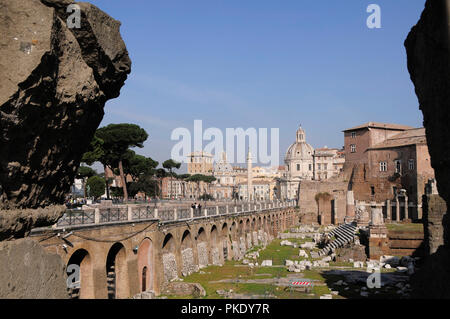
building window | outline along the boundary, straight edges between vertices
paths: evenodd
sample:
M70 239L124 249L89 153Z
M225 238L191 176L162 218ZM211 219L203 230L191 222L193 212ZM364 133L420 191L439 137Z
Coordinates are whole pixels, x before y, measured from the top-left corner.
M320 170L321 170L321 164L317 164L317 169Z
M355 153L356 151L356 145L355 144L351 144L350 147L351 153Z
M300 171L300 164L297 164L297 171Z
M401 162L400 160L396 160L395 163L395 173L401 173Z
M309 171L313 170L312 169L312 164L309 164Z
M374 196L375 194L375 190L374 186L371 186L371 195Z
M393 186L393 194L396 195L397 195L397 187L395 186Z
M325 162L324 166L324 170L327 170L327 164Z
M385 162L380 162L380 172L386 172L387 170L387 163Z
M351 132L351 138L355 138L356 136L356 132Z
M408 162L408 166L409 170L414 170L414 165L415 167L414 163L414 159L409 159Z

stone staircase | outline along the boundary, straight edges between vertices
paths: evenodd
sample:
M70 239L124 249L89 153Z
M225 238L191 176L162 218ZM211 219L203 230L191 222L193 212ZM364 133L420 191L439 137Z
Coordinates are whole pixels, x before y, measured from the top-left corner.
M334 236L336 239L329 243L322 249L319 252L319 256L329 255L330 251L334 251L336 248L340 248L353 241L357 228L356 224L352 222L353 223L348 223L341 225L328 233L329 238L330 237Z

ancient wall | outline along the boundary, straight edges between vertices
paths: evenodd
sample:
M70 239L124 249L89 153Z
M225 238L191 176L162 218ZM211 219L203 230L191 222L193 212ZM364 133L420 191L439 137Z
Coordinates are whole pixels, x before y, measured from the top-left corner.
M192 248L186 248L181 252L182 264L182 276L186 276L198 270L198 266L195 265L194 257L194 253Z
M253 214L241 218L237 217L214 218L185 223L185 222L165 224L163 232L155 221L104 225L98 225L94 227L66 229L66 234L72 232L63 240L55 234L63 229L40 229L39 232L34 231L30 239L34 240L34 244L40 242L45 249L44 253L62 257L62 266L76 263L80 265L82 282L78 297L83 298L108 298L108 291L113 289L107 289L108 279L105 270L114 247L121 247L120 254L120 263L116 256L115 272L122 274L117 277L116 287L121 287L117 297L124 297L133 296L140 293L145 279L145 287L147 291L153 291L157 296L163 291L167 291L167 287L171 280L198 271L201 267L212 263L219 265L223 263L223 255L222 250L224 241L228 246L228 238L238 238L238 228L227 226L232 225L244 224ZM280 221L280 232L292 225L294 209L288 209L277 212L261 213L260 217L265 217L266 223L262 228L269 228L268 219ZM233 258L241 258L248 251L245 242L240 252L236 239L232 244L233 248L232 254ZM207 244L211 242L205 234L212 234L218 229L222 229L217 234L217 246ZM273 239L274 234L264 232L259 235L269 241ZM142 270L144 266L148 267L144 279ZM61 246L63 242L68 243L66 247ZM130 233L136 234L129 238ZM74 258L79 255L83 258ZM195 234L201 234L196 238Z
M450 29L448 22L450 7L450 0L426 0L425 8L417 25L413 27L405 42L408 61L408 69L411 76L423 115L428 147L431 158L431 164L434 169L440 196L446 201L448 207L450 203L450 152L447 152L450 148L450 110L448 106L450 102ZM426 259L425 263L415 275L413 281L413 296L431 298L450 298L450 267L450 246L449 235L450 227L448 213L441 212L441 216L434 217L437 223L441 220L443 227L443 245L439 246L435 253L431 255ZM440 244L439 235L428 240L436 240L435 245Z
M208 259L208 252L207 243L205 242L201 242L197 244L198 255L199 265L200 268L207 266L209 264Z
M334 178L324 181L301 181L300 186L299 199L300 215L309 216L304 221L311 221L312 218L318 223L319 209L319 205L316 199L316 195L327 193L331 196L327 203L321 200L322 211L328 212L326 220L331 222L331 218L330 214L332 205L331 200L335 200L335 223L343 223L346 212L346 193L348 186L348 182L344 181L343 176L338 178Z

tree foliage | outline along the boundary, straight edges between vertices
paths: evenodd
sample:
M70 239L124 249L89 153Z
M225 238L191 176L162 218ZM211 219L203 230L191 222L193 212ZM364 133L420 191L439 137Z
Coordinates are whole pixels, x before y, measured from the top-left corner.
M88 178L92 176L98 175L96 171L90 167L86 166L80 166L78 169L76 177L77 179L81 179Z
M89 190L89 196L94 196L92 197L97 198L99 197L105 193L105 189L106 183L104 179L99 176L92 176L90 177L89 177L86 183L86 186Z

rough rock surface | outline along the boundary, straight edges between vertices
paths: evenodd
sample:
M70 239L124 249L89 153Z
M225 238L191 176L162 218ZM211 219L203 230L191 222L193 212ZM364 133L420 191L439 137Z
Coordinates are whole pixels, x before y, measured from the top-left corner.
M132 65L119 32L120 23L89 3L78 3L80 10L80 25L73 28L67 23L72 12L67 13L67 6L74 3L70 0L0 0L0 240L9 240L27 236L31 228L54 224L65 210L64 197L72 185L80 160L103 116L105 101L118 96ZM42 246L28 238L0 243L0 298L67 298L64 265L60 256L46 253Z
M171 282L164 287L163 293L166 294L180 296L191 296L197 298L206 296L206 292L204 288L198 283L178 282Z
M172 253L165 253L167 254L163 254L163 259L162 257L164 272L164 278L165 282L168 282L178 277L177 270L177 265L175 255Z
M408 59L408 69L410 73L424 118L428 146L431 158L431 163L435 173L439 194L446 202L448 208L450 203L450 182L448 178L450 174L450 126L450 107L450 27L449 22L450 0L427 0L425 8L417 25L413 27L405 42ZM448 266L450 262L450 250L449 233L450 227L448 213L442 215L444 245L440 246L435 253L430 256L413 279L414 287L413 296L431 298L450 298L450 270Z
M189 275L194 272L198 270L198 266L194 264L194 256L192 248L186 248L188 249L184 249L181 253L182 263L182 275L185 276Z
M208 253L207 244L206 242L202 242L198 244L197 245L198 257L199 263L199 267L203 267L207 266L209 262L208 259Z
M46 252L42 246L30 239L20 239L13 241L8 241L0 242L0 298L29 298L38 299L61 298L68 298L66 282L66 276L64 272L64 265L61 259L58 255Z
M68 28L67 21L71 13L66 13L66 7L73 1L61 0L0 0L0 128L0 209L35 208L62 203L73 181L79 162L104 114L103 108L107 100L118 96L130 70L131 64L125 45L119 33L120 23L89 3L77 3L81 10L80 28Z
M21 238L27 236L33 227L47 226L45 225L56 223L59 218L64 212L66 209L66 205L53 205L44 208L28 209L0 210L0 240L8 240L16 238Z

